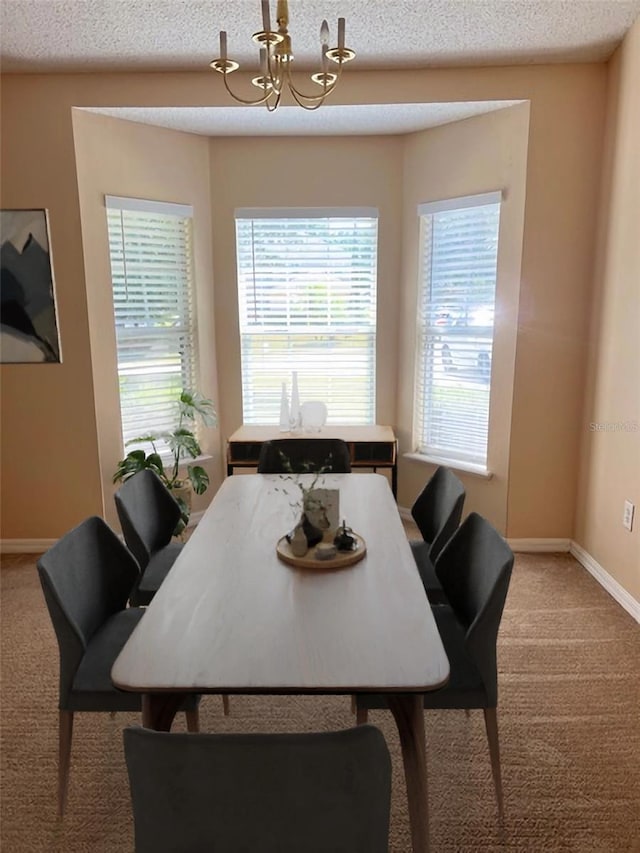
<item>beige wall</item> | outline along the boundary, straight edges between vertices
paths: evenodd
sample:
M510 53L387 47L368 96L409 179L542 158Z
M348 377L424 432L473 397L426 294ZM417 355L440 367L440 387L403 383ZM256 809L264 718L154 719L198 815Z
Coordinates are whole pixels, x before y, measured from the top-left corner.
M493 360L488 462L492 476L490 480L458 472L466 487L465 512L479 511L501 530L506 531L512 392L513 388L525 197L529 112L527 103L456 123L410 135L405 140L403 195L403 275L397 429L401 453L412 451L413 396L411 380L415 371L415 358L419 240L419 220L416 209L420 203L499 190L504 193L501 209L496 297L497 306ZM399 467L399 503L408 508L436 467L401 457Z
M1 453L2 539L53 539L90 514L102 514L102 504L92 378L86 296L70 110L62 113L59 99L51 99L28 79L10 80L2 80L1 201L2 208L48 208L59 327L63 361L57 365L4 365L0 368L1 404Z
M204 138L74 110L73 122L84 253L91 354L105 517L112 524L117 523L113 499L112 474L122 454L116 351L108 242L104 201L105 194L188 204L194 208L194 278L196 286L195 312L200 350L200 373L199 390L218 401L213 320L213 290L208 141ZM222 479L222 465L218 429L202 431L202 450L213 458L203 463L210 475L211 485L207 494L193 500L194 511L207 505Z
M373 103L523 99L531 102L521 294L514 382L514 405L511 437L507 532L510 536L572 536L577 468L576 434L581 416L586 333L606 79L605 65L563 66L412 71L388 73L348 72L336 93L335 103ZM103 367L91 364L90 313L87 303L71 107L107 105L227 105L227 98L214 74L11 75L2 79L2 206L11 207L41 206L50 208L52 245L58 294L64 364L57 366L2 366L2 539L55 538L89 513L103 510L93 375ZM217 332L224 327L232 276L227 226L213 241ZM381 418L393 413L397 377L402 388L413 379L382 363L378 386ZM238 422L238 388L231 392L221 378L219 405L224 432ZM217 200L216 156L234 143L212 143L212 182L213 228L220 226L220 203L230 209L236 200ZM335 156L330 169L316 170L314 197L321 198L336 174ZM380 346L388 353L406 330L385 321ZM391 165L384 149L397 143L388 140L367 142L367 156ZM271 161L289 167L275 141L268 146ZM218 343L220 376L227 370L227 353L221 339ZM381 187L383 205L391 209L396 188ZM393 260L381 258L381 280L393 275ZM263 167L253 153L241 166L260 173ZM339 148L354 162L349 142ZM384 299L391 299L391 285L387 280ZM390 316L397 317L397 305L389 303ZM300 143L281 143L290 152ZM303 158L292 164L299 173ZM309 150L318 151L316 143L308 142Z
M590 81L586 69L567 67L562 82L547 78L544 99L531 98L531 105L521 289L518 322L509 473L507 531L510 538L571 538L574 526L575 496L579 454L578 425L582 414L588 321L590 313L595 231L606 86L606 67L592 68Z
M295 207L370 206L379 210L379 229L377 367L377 423L395 423L395 386L397 367L397 344L401 234L402 163L402 138L389 137L268 139L259 141L261 155L255 156L257 141L253 139L211 139L211 193L213 209L213 245L215 265L216 333L219 363L225 364L219 379L221 396L225 403L222 415L223 434L227 436L242 424L240 350L236 275L234 209L240 207L290 206Z
M636 601L640 601L640 152L640 24L638 20L610 65L608 110L606 120L606 137L592 323L588 339L589 359L586 404L578 427L582 448L575 540L627 590ZM622 527L623 504L626 498L636 505L635 523L632 533ZM603 431L591 429L591 424L604 426Z

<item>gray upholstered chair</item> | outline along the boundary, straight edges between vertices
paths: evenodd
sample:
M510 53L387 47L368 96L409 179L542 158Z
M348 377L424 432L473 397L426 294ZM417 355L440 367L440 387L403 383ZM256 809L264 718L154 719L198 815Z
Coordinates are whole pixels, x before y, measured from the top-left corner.
M124 743L133 807L136 853L183 853L191 851L278 853L386 853L388 847L391 771L389 752L382 733L371 725L337 732L293 734L172 734L131 727L124 730Z
M492 525L476 513L470 513L436 559L435 570L450 604L433 605L432 609L450 665L450 679L445 687L424 694L424 707L428 709L483 709L499 813L503 816L503 803L497 719L497 702L498 696L496 642L514 561L513 552ZM386 707L385 697L375 694L359 694L356 699L358 723L366 723L369 709Z
M346 442L340 439L314 438L298 438L296 439L279 439L263 442L258 462L257 472L263 474L301 473L318 471L322 468L325 472L340 473L351 473L351 465L349 448Z
M154 471L148 470L140 471L125 481L114 496L115 504L126 544L138 562L140 575L131 595L131 605L138 606L149 604L165 578L183 547L183 543L171 539L181 516L180 506Z
M410 541L411 549L430 603L446 603L441 584L435 572L434 564L441 550L459 526L466 494L463 484L455 474L444 466L439 466L413 504L411 513L423 539Z
M114 687L110 676L112 664L144 613L142 608L127 608L127 601L138 574L138 569L132 556L116 535L101 518L93 516L87 519L64 536L38 560L37 567L44 594L58 642L60 665L59 690L59 755L58 806L60 815L64 812L68 781L74 713L84 711L141 711L141 694L120 691ZM189 730L198 730L198 697L189 697L184 704Z

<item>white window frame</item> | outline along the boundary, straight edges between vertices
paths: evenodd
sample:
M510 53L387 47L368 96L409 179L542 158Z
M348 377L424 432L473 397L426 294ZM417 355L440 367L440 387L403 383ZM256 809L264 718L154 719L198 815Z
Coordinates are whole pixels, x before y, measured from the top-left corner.
M297 371L301 402L321 399L328 405L328 424L374 424L376 416L376 373L378 212L376 208L347 207L341 208L242 208L235 210L239 316L241 349L243 404L243 422L247 424L279 423L281 384L290 380L292 371ZM344 250L353 255L360 246L356 229L362 228L362 262L338 260L342 243L332 244L324 234L340 228L340 219L354 226L354 242ZM297 220L310 220L309 232L320 231L319 247L309 238L310 265L315 253L317 278L308 275L312 265L305 266L305 241L294 229ZM347 317L332 314L332 306L343 304L346 297L348 304ZM269 257L271 245L282 245L282 261ZM325 292L321 297L310 288L322 282ZM263 346L263 355L257 359L256 346ZM287 244L287 230L292 232L292 240ZM354 347L351 356L347 351L348 346ZM352 380L345 370L353 370Z
M502 191L485 193L420 204L417 211L420 221L415 373L414 384L413 452L407 455L411 458L443 464L490 477L488 456L494 324L498 270L499 232ZM438 214L489 206L495 206L495 259L480 261L486 275L492 269L493 280L490 287L486 277L475 296L472 282L468 290L449 284L453 306L452 312L443 309L443 273L433 269L434 258L433 229ZM449 255L453 264L452 280L465 275L465 265L468 261L462 252L459 257ZM493 287L490 306L487 293ZM437 296L431 290L435 279ZM475 311L471 308L476 299Z
M111 268L114 317L121 416L120 423L123 454L138 446L148 451L149 443L133 443L132 438L174 430L177 421L179 394L184 389L191 390L196 386L197 364L197 339L193 265L193 209L190 205L106 195L105 199ZM172 455L166 443L161 439L156 446L163 459L171 459ZM129 380L135 387L135 396L125 396L122 389ZM166 315L177 318L173 325L167 325ZM163 248L162 254L155 251L154 242ZM144 214L149 214L148 225L145 231ZM127 250L127 228L129 228L129 250ZM149 402L144 404L145 391ZM153 302L150 297L154 285Z

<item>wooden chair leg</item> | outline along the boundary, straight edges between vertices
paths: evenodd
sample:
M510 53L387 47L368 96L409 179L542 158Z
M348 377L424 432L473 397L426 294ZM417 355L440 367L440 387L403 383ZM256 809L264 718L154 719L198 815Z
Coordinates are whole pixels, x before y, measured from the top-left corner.
M502 787L499 744L497 720L497 708L490 708L484 709L485 724L487 735L493 779L496 792L499 818L502 822L504 816L503 793Z
M66 806L70 761L73 726L73 711L59 710L59 750L58 773L58 815L62 818Z
M230 708L229 697L226 693L222 695L223 708L223 712L224 716L229 716L230 712Z
M363 707L357 707L356 712L356 721L357 725L365 725L368 721L368 709Z
M198 733L200 731L199 724L199 710L196 708L195 710L185 711L185 714L188 732L194 733Z

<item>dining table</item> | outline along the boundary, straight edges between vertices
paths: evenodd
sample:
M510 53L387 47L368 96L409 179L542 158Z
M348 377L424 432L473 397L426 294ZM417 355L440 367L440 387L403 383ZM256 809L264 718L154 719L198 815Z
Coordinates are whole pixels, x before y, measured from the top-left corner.
M384 694L399 732L414 853L425 853L429 849L426 750L422 693L442 687L449 678L449 665L387 477L375 473L286 475L242 474L225 479L112 667L112 680L118 688L143 693L143 725L168 732L184 694ZM295 526L302 508L302 488L312 485L338 491L339 517L357 535L363 558L338 569L318 560L301 567L282 560L277 549L280 538Z

